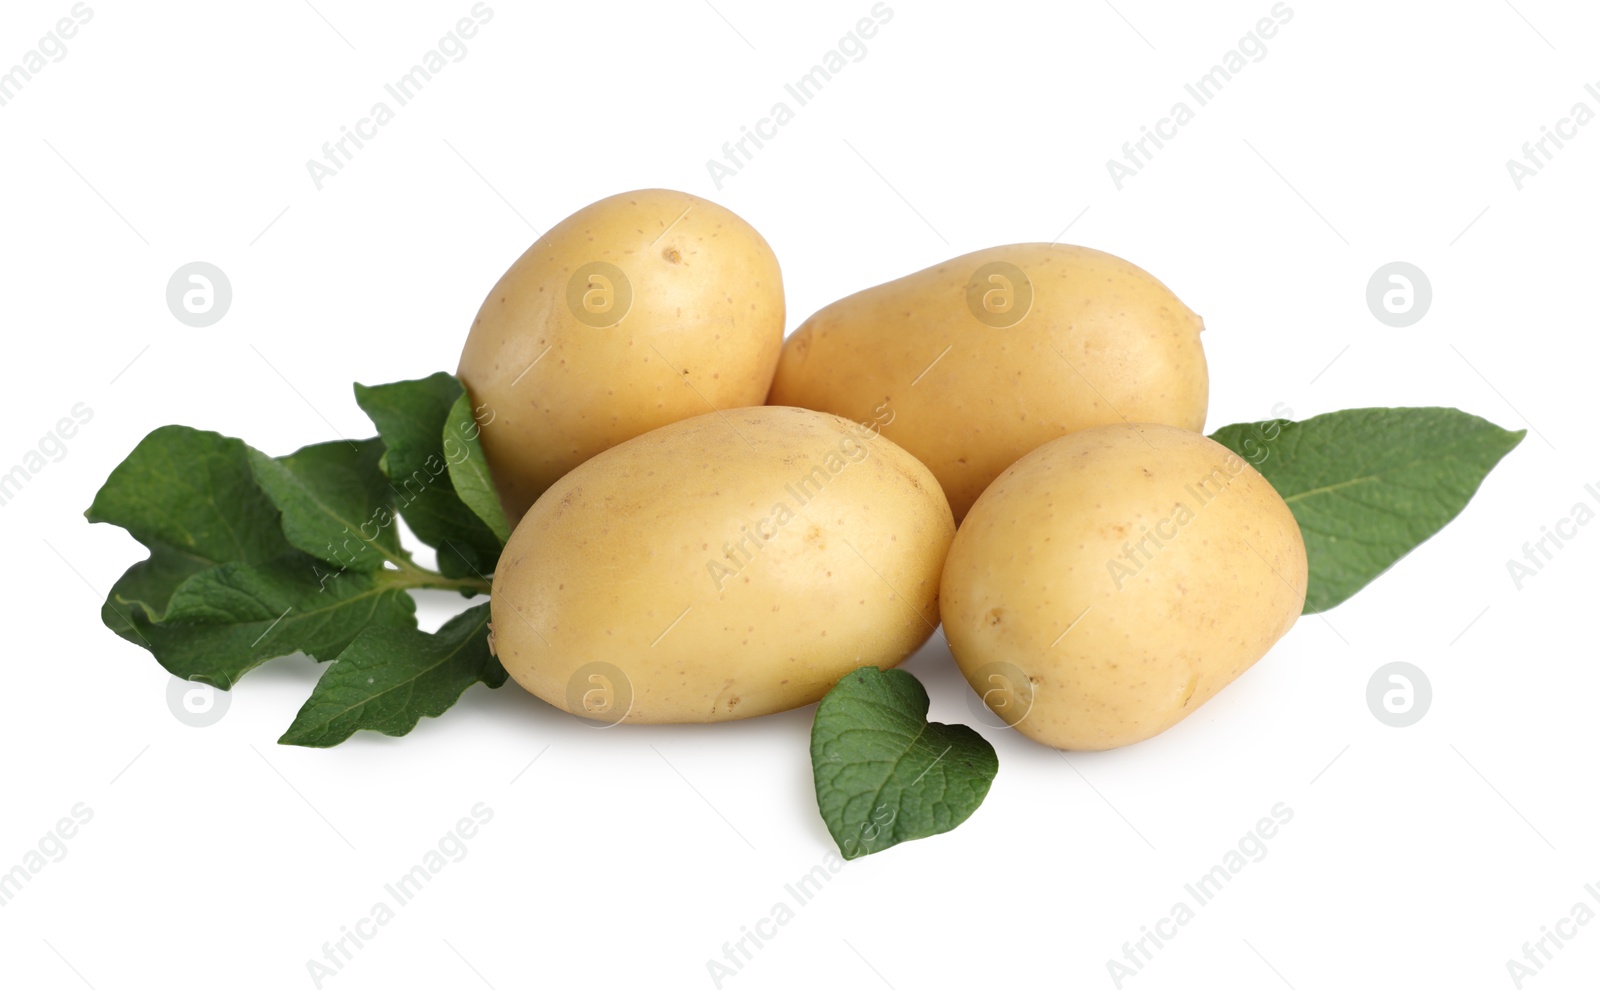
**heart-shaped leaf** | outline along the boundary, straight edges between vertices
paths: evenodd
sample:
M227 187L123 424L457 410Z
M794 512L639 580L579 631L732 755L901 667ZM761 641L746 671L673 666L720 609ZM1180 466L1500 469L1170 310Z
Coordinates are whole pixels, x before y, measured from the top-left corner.
M950 831L966 820L981 804L999 767L994 748L970 727L927 722L929 699L919 680L904 671L862 667L843 677L819 704L812 731L811 750L818 808L843 857L851 860L904 842Z

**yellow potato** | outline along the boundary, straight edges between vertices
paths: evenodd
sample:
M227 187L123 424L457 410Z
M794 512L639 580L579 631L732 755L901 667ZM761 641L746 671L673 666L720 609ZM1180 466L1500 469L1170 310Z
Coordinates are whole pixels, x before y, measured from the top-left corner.
M1051 439L1095 425L1154 421L1200 431L1207 411L1208 377L1200 339L1203 322L1153 276L1114 256L1078 246L1023 244L981 250L839 300L810 317L786 342L768 402L823 410L858 421L887 401L896 415L882 432L926 463L941 483L959 522L984 488L1015 460Z
M694 417L648 433L603 452L560 479L521 520L499 561L491 598L494 649L511 676L527 690L561 709L609 723L711 722L768 714L816 702L844 674L861 665L894 666L926 642L938 623L938 577L955 528L935 478L915 458L864 426L805 409L756 407Z
M1117 425L1090 429L1052 441L1016 462L983 494L962 524L944 568L940 605L951 650L968 681L1000 716L1034 740L1063 749L1103 750L1147 739L1177 723L1256 662L1294 623L1304 604L1308 568L1300 530L1287 504L1255 469L1222 445L1191 431L1160 425Z
M490 291L473 324L457 369L483 422L482 444L506 512L513 524L555 480L599 452L657 427L714 410L762 404L781 348L785 314L780 268L768 244L753 228L727 209L686 193L644 189L600 200L560 222L521 256Z

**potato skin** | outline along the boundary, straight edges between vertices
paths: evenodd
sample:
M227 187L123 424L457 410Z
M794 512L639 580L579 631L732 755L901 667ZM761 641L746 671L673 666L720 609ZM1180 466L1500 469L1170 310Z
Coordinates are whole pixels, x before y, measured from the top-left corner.
M1088 429L1048 443L1015 463L981 496L961 527L943 570L941 600L946 636L968 682L1024 735L1059 749L1101 750L1144 740L1174 725L1257 661L1294 623L1303 608L1308 568L1301 533L1288 506L1260 473L1231 451L1200 434L1162 425L1118 425Z
M625 193L598 201L567 217L525 251L490 291L474 321L457 368L483 423L482 443L508 517L514 525L536 498L560 477L600 451L659 426L715 410L763 403L781 346L785 317L781 276L775 255L760 234L728 209L689 194L659 189ZM595 264L614 266L626 283L603 271L607 284L592 280Z
M1019 244L975 252L834 302L811 317L786 341L768 402L824 410L858 421L886 400L897 413L883 433L925 462L942 483L958 522L989 483L1018 458L1053 438L1092 426L1128 422L1161 422L1197 431L1203 428L1208 403L1208 376L1200 338L1203 322L1153 276L1114 255L1069 245ZM1000 284L987 278L1001 264L1020 269L1033 296L1023 316L1023 285L1014 285L1010 311L993 314L981 305Z
M865 427L813 410L759 406L690 418L635 438L598 455L557 481L520 522L501 557L490 600L496 653L512 677L531 693L564 710L610 722L712 722L767 714L814 703L842 676L860 665L894 666L928 640L938 622L938 580L955 524L936 480L915 458ZM571 690L587 664L611 664L632 699L626 711L584 711Z

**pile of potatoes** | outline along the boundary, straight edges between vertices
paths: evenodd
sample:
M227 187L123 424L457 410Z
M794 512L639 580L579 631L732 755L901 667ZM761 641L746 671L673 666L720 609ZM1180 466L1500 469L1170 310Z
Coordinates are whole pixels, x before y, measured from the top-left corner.
M1209 394L1200 318L1151 275L1118 257L1081 247L1031 243L980 250L831 303L786 339L781 269L765 239L731 211L686 193L648 189L614 196L577 211L532 245L493 287L474 321L457 370L483 420L482 444L513 531L495 575L491 600L494 649L511 676L534 695L577 715L610 723L710 722L768 714L816 702L852 668L900 664L943 625L955 661L987 704L1023 734L1057 748L1105 749L1149 738L1176 723L1262 657L1300 615L1308 580L1304 544L1289 507L1249 464L1202 434Z

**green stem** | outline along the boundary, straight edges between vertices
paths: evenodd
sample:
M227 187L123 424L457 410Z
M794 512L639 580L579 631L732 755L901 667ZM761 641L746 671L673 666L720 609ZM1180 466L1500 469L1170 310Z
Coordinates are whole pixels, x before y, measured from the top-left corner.
M400 570L384 571L385 581L392 586L408 589L428 589L462 591L472 591L487 594L492 590L492 577L480 577L451 578L419 566L408 560L400 563Z

